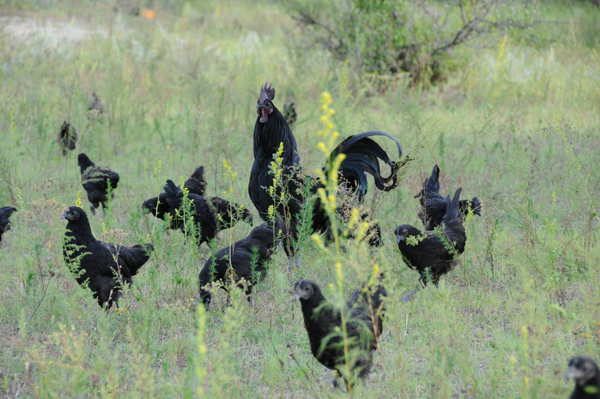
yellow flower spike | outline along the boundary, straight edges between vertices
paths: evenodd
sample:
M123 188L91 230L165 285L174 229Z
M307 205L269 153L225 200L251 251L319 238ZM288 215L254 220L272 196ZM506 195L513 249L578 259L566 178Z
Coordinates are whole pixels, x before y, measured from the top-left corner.
M376 263L373 267L373 274L374 276L378 276L379 274L379 269L380 271L378 264Z
M322 239L320 235L318 234L314 234L310 236L312 237L311 238L314 242L317 247L321 250L325 252L328 252L327 248L326 248Z
M325 144L323 142L319 142L318 144L318 148L322 151L326 152Z
M270 205L268 209L268 215L269 219L272 219L274 214L274 209L273 205Z
M324 173L323 171L319 169L320 170L315 170L314 172L317 176L317 178L323 181L326 178Z
M513 365L517 364L516 363L516 359L514 355L511 355L509 361L510 359L510 364Z
M78 190L77 194L76 205L77 207L81 207L82 202L81 199L81 190Z
M528 329L526 326L523 326L521 330L524 341L525 340L527 339L529 334Z
M365 222L360 223L359 228L358 226L358 231L356 235L357 238L355 238L359 241L363 240L367 234L368 229L369 227L369 223L365 221Z

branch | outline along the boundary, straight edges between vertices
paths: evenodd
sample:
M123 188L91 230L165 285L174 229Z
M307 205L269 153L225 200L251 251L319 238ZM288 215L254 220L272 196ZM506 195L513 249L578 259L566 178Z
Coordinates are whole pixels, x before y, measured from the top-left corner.
M325 30L332 36L336 37L336 33L330 28L326 25L318 21L313 17L305 12L301 10L295 10L298 14L297 16L293 15L291 16L293 20L306 25L313 25L321 28Z
M463 43L467 40L472 33L482 34L490 31L488 30L475 28L479 24L486 24L495 27L508 26L524 30L539 24L546 24L550 23L557 24L569 24L569 21L541 20L536 20L528 24L524 25L511 20L497 21L493 21L480 17L476 17L471 20L467 21L463 27L459 30L451 41L433 50L431 54L434 57L443 53L453 47ZM461 4L461 11L462 9L462 2Z
M466 23L455 35L453 39L448 43L444 45L433 50L431 54L433 58L434 57L439 54L446 51L452 47L464 43L470 35L472 33L476 30L473 25L473 20Z
M483 18L475 18L480 22L485 23L496 27L503 26L508 26L515 27L521 29L527 29L536 25L541 24L570 24L570 21L550 20L536 20L528 24L524 25L518 23L511 20L499 21L493 21L487 20Z

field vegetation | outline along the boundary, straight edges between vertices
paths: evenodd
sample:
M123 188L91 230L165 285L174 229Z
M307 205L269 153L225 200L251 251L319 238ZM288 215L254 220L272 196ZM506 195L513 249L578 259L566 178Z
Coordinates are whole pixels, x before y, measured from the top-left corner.
M351 389L356 398L567 398L573 387L562 378L572 355L585 355L600 361L600 89L600 10L592 2L569 0L534 1L540 23L523 30L499 29L452 49L443 59L443 79L416 83L411 73L398 70L392 75L373 74L354 52L344 60L319 45L294 18L298 2L252 1L109 1L7 0L0 7L0 206L16 206L11 230L2 237L0 257L0 395L7 397L90 397L325 398L349 395L331 387L332 374L312 357L298 302L291 302L293 283L301 277L317 281L330 301L340 303L378 268L385 273L388 298L383 329L371 376ZM348 239L324 249L305 233L299 243L302 268L288 272L286 254L277 250L264 280L255 287L252 308L241 290L232 289L230 303L220 291L206 311L199 303L198 274L210 254L246 236L252 227L243 222L220 234L211 247L198 247L164 222L142 213L141 202L160 193L167 177L181 183L201 164L205 167L209 193L249 207L259 221L247 192L257 100L261 84L268 80L277 88L276 107L293 100L299 116L293 129L305 171L315 177L327 159L318 147L323 129L322 92L331 93L332 123L342 138L368 130L384 130L399 139L410 162L402 169L399 187L385 194L371 187L364 206L382 227L384 246L374 249ZM78 286L62 255L65 224L59 220L63 210L79 201L89 210L76 159L80 151L122 176L106 216L88 214L96 238L129 245L151 242L157 249L123 295L120 311L103 312L89 291ZM458 268L405 303L399 299L414 288L420 277L404 265L394 241L393 228L406 222L420 227L416 195L436 162L442 171L442 194L458 189L483 201L482 216L465 219L468 240ZM63 158L56 137L65 119L78 131L77 149ZM101 97L105 113L88 112L92 91ZM443 13L447 2L416 3ZM381 140L395 160L394 148Z

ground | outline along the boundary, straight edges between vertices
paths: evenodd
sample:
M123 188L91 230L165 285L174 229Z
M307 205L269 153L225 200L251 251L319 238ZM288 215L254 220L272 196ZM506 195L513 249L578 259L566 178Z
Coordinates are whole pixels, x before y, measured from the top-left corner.
M543 18L569 22L538 26L532 35L541 41L496 36L484 47L467 46L452 53L453 66L444 81L430 88L407 88L408 77L402 74L386 92L376 93L372 79L358 76L355 65L334 60L320 47L308 45L283 5L262 0L257 2L147 3L136 16L129 4L11 1L0 8L0 205L19 208L0 246L0 391L5 397L345 397L331 387L332 374L312 357L298 302L291 302L293 282L302 277L318 281L329 300L338 302L361 284L376 266L385 272L388 292L384 328L370 377L353 389L359 398L566 398L573 387L562 378L570 357L581 354L599 360L600 309L598 214L600 187L600 120L599 9L584 1L547 2L542 8ZM385 245L372 251L354 242L345 243L340 277L334 266L339 259L333 247L324 252L307 236L301 244L300 257L303 268L288 273L285 253L277 250L265 280L256 287L253 307L234 289L229 307L223 294L205 313L199 307L197 275L212 249L204 245L200 252L177 231L167 231L165 223L142 213L141 202L159 193L166 178L185 180L199 164L205 166L209 194L222 196L249 207L259 219L247 193L256 102L261 84L268 80L277 87L276 107L294 100L299 116L294 130L305 171L310 174L324 165L325 157L318 149L322 92L331 93L334 125L342 137L368 130L383 130L395 136L413 160L403 169L399 187L388 194L375 191L372 184L365 203L381 226ZM78 286L62 259L63 224L59 219L63 209L79 201L88 210L76 159L80 151L122 176L107 216L90 217L96 237L129 245L151 241L157 249L123 297L121 311L102 312L90 292ZM419 227L415 195L435 163L440 164L443 194L463 187L463 193L483 200L482 216L465 220L468 242L458 267L439 284L421 291L407 304L399 299L418 284L418 274L406 268L395 246L393 228L407 222ZM76 151L62 158L56 137L64 119L75 125L79 138ZM219 235L214 250L247 235L251 226L241 223ZM92 92L100 94L105 115L88 113ZM233 179L225 174L224 159L238 175ZM378 139L392 154L391 144Z

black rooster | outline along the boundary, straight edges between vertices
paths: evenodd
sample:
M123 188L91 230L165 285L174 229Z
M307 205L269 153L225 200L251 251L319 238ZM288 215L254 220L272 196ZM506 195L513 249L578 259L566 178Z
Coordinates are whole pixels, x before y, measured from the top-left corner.
M424 181L422 189L415 197L420 199L421 208L419 211L418 216L425 226L425 230L431 230L440 225L446 213L446 201L439 193L439 178L440 170L437 164L435 165L429 178ZM481 202L476 196L470 200L460 200L459 203L460 212L467 217L470 208L475 215L481 216Z
M64 212L60 219L68 219L63 250L65 261L76 276L76 281L81 285L87 283L101 307L105 306L108 311L114 301L118 309L118 300L121 294L121 290L124 282L132 285L132 278L148 260L154 248L151 244L139 245L128 247L96 240L92 233L87 215L81 208L73 206Z
M154 197L144 201L142 208L146 210L158 218L164 220L165 216L170 213L170 207L166 200L167 196L166 192L161 192L158 197ZM204 178L204 170L203 166L199 166L184 184L184 188L188 190L190 194L194 194L202 197L205 194L207 183ZM179 226L175 224L175 219L172 219L168 228L175 229L179 228Z
M218 281L222 283L221 287L226 291L225 281L231 272L235 282L245 279L246 285L246 294L251 302L252 286L265 277L266 271L266 265L270 259L274 248L280 241L281 235L285 234L285 224L277 220L274 227L273 222L264 223L254 228L247 237L236 242L231 246L221 249L212 257L207 260L199 276L200 298L207 307L212 299L211 293L206 289L210 283Z
M11 229L11 224L9 219L13 213L17 211L17 209L13 207L3 207L1 208L0 209L0 243L2 240L2 236L3 234Z
M270 206L279 215L286 218L288 223L300 217L303 206L306 182L315 183L313 179L303 176L297 147L294 135L284 117L273 103L275 96L275 89L265 84L261 89L256 108L258 115L254 130L254 142L253 146L254 160L250 175L248 190L251 199L263 220L268 220ZM403 153L399 142L392 136L384 132L372 131L348 137L336 147L329 157L331 161L339 154L344 153L346 157L339 167L340 185L344 192L356 195L360 203L368 190L367 172L374 177L377 188L386 192L397 186L396 176L400 164L391 161L387 154L371 137L376 136L384 136L393 140L397 146L400 157ZM268 188L273 185L273 176L268 168L281 143L283 145L282 164L283 171L281 176L288 202L275 204ZM313 213L311 230L324 234L330 227L331 223L321 206L320 198L317 198L312 207ZM389 165L392 170L389 177L381 177L379 159ZM311 184L310 193L315 194L320 184ZM280 199L281 191L278 186L274 196Z
M208 197L191 194L187 194L190 201L190 213L197 230L193 229L182 220L183 214L182 208L184 193L172 180L168 180L164 190L166 194L166 200L170 208L169 212L171 216L175 221L175 226L178 226L184 234L189 235L197 233L198 247L204 242L208 243L216 237L219 231L233 227L240 220L244 221L252 225L253 222L252 215L248 209L218 197Z
M446 197L446 212L441 229L423 232L411 225L400 225L395 230L396 242L404 260L407 266L418 271L423 285L427 284L427 277L429 273L433 282L436 286L441 276L451 271L458 263L457 257L464 252L467 237L463 224L462 215L459 209L459 199L462 189L458 188L453 199ZM416 291L416 289L404 299L408 300Z
M575 380L575 387L569 399L600 399L600 370L597 365L592 359L585 357L573 357L569 363L569 368L566 377L567 380L571 379Z
M69 150L72 151L76 148L77 137L77 133L74 127L68 122L64 121L61 126L58 136L58 142L62 152L62 156L66 156Z
M109 186L110 185L111 198L114 198L114 190L117 188L120 177L117 173L109 169L96 166L85 153L81 153L78 157L78 162L82 178L82 184L87 193L88 200L90 201L90 210L94 216L97 208L102 204L103 212L106 215L106 202L108 202Z
M347 373L343 373L345 363L344 344L340 333L342 325L341 310L345 316L349 350L356 353L351 354L350 372L362 378L367 375L372 363L372 351L377 348L377 340L382 331L382 323L381 314L386 291L380 280L375 287L365 287L352 293L343 310L337 309L325 299L319 287L315 282L308 280L299 280L294 287L294 298L300 301L306 330L308 334L312 354L321 364L330 369L337 369L341 372L347 385Z

